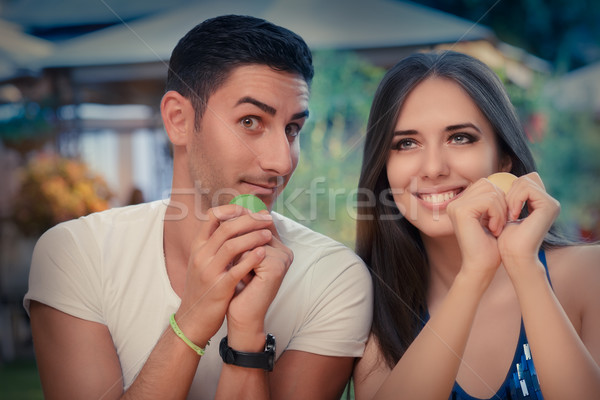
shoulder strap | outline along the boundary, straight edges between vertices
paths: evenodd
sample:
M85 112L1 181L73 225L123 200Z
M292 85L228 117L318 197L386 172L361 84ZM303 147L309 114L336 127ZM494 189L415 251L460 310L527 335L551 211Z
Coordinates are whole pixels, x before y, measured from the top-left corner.
M541 248L538 254L538 257L542 263L545 269L546 275L549 282L552 288L552 284L548 269L546 257L545 253L546 252L542 249Z

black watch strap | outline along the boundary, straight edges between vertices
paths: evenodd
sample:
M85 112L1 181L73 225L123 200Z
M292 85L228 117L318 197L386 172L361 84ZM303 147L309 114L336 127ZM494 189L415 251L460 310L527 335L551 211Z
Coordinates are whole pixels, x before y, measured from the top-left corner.
M242 367L263 369L267 371L273 371L275 352L275 337L271 334L267 334L265 348L264 352L253 353L237 351L228 346L227 335L222 339L219 346L219 354L225 363Z

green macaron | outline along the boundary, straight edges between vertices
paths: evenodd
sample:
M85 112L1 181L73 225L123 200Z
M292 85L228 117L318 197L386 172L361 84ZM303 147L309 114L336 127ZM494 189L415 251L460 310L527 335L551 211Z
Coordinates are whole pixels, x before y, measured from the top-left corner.
M267 210L267 207L261 199L254 195L250 194L244 194L234 197L230 202L230 204L236 204L244 207L248 209L254 213L258 212L262 210Z

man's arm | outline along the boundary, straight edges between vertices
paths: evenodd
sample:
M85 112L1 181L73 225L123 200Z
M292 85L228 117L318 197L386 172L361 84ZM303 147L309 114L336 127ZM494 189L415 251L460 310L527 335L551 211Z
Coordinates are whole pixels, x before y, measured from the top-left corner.
M264 248L266 255L262 262L254 268L252 277L248 280L246 284L234 297L230 303L227 311L228 333L228 343L230 347L238 351L253 353L264 351L266 336L264 322L266 313L277 293L283 279L293 260L293 252L282 244L274 226L272 230L273 236L271 240ZM227 364L223 364L216 396L217 399L243 398L250 399L265 399L274 398L270 394L267 372L261 369L241 367Z
M38 302L32 301L30 309L32 330L37 361L45 399L119 399L123 394L123 378L117 354L110 333L105 325L77 318ZM123 398L140 398L181 399L185 398L194 376L200 357L189 348L168 328L159 341L139 376Z
M319 271L315 276L302 278L309 282L311 296L307 308L307 317L294 343L284 351L275 364L273 372L256 371L246 368L224 365L221 374L219 395L223 398L237 398L241 393L234 391L245 386L233 387L222 383L227 382L251 381L250 375L254 378L254 383L267 382L267 386L255 386L256 394L262 393L265 399L268 392L271 399L339 399L351 375L355 357L360 355L358 347L362 336L366 342L371 320L370 316L372 304L370 277L364 265L358 262L354 254L336 249L331 251L326 251L315 258L314 271ZM265 338L262 324L256 340L250 343L241 338L239 346L256 346L245 349L237 346L232 340L229 344L236 350L254 352L263 351L265 343ZM228 329L232 335L242 331L248 331L230 323L229 317L232 312L237 311L233 299L228 312ZM328 350L337 356L316 354ZM249 396L250 390L242 392L245 399ZM295 313L300 310L288 309L288 313Z
M354 361L354 357L340 357L326 356L300 351L290 350L284 352L276 364L269 378L272 399L340 399L345 386L348 382L351 375Z
M313 399L317 400L336 399L340 398L351 374L354 361L354 357L340 357L326 356L300 351L290 350L284 352L275 365L273 372L267 372L263 370L236 366L224 364L221 374L220 383L236 382L236 385L222 384L218 393L223 398L239 398L242 387L244 398L249 400L270 398L274 400L279 399Z
M30 306L31 326L37 363L45 399L68 399L95 398L112 399L119 398L123 391L123 381L119 361L110 335L106 326L74 317L39 302L32 301Z
M123 393L123 376L115 346L108 328L100 323L78 318L39 302L32 301L30 308L32 331L43 389L47 398L67 399L72 398L97 398L110 399L119 398ZM224 229L211 230L198 239L199 247L194 254L194 262L188 271L188 287L192 289L182 300L182 304L176 314L177 323L190 340L202 348L221 326L228 305L237 283L263 260L265 252L260 246L269 241L272 234L259 228L271 225L270 220L242 216ZM123 398L164 399L181 399L186 397L201 357L175 334L172 329L167 328L154 347L147 350L150 356ZM235 256L246 252L246 256L231 268L226 268ZM218 227L220 223L216 221L212 224Z

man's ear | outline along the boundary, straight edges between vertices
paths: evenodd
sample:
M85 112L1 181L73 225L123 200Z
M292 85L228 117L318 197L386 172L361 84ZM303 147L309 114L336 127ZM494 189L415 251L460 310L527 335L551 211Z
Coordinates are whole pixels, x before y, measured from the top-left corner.
M176 91L169 91L163 95L161 102L161 114L164 125L171 142L176 146L181 145L185 146L189 138L194 131L195 125L195 114L193 106L189 100Z

